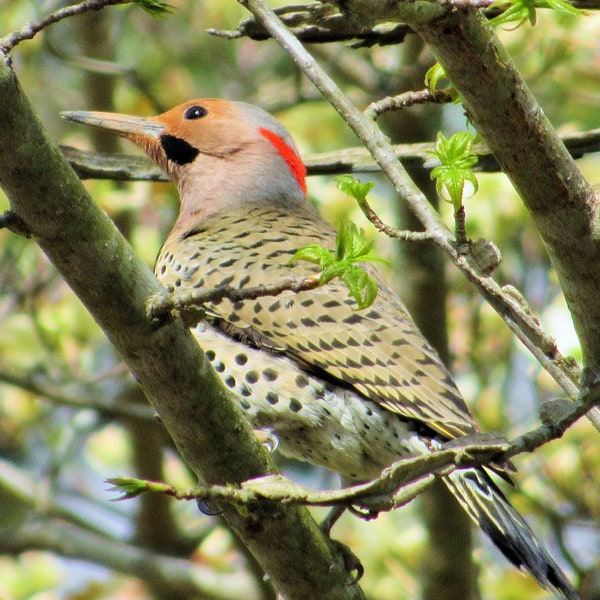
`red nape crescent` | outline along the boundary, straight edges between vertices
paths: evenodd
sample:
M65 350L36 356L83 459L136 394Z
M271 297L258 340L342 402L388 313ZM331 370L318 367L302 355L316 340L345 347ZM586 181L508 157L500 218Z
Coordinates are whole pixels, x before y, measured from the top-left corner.
M307 190L305 177L306 175L306 167L300 158L292 148L280 137L271 131L263 127L258 130L263 136L269 140L289 166L290 170L296 179L300 187L305 194Z

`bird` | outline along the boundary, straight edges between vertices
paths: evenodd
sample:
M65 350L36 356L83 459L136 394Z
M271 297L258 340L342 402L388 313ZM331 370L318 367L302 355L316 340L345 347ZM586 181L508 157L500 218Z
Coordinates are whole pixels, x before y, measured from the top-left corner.
M339 278L310 291L237 301L225 298L204 304L205 317L191 330L215 371L234 394L243 414L255 431L276 438L281 454L336 471L345 483L368 482L399 458L432 452L448 441L478 433L478 427L449 371L416 326L403 303L374 265L363 265L378 284L378 295L369 307L357 311L356 301ZM168 290L177 294L227 286L242 289L318 274L319 266L291 260L299 248L315 244L333 250L337 230L322 218L307 198L306 170L290 133L278 120L258 106L242 102L210 98L190 100L152 118L93 111L67 111L64 118L116 133L141 147L177 185L180 198L179 214L155 262L155 275ZM529 572L543 587L568 600L580 598L564 573L484 468L466 468L441 478L466 512L514 565Z

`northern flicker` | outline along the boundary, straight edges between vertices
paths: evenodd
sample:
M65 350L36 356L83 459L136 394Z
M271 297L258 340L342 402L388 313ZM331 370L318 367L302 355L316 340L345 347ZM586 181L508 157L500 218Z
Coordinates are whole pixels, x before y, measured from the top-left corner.
M415 326L403 304L373 267L365 266L380 285L376 301L367 309L358 311L344 284L336 280L315 290L239 302L224 300L206 305L206 318L192 331L225 385L237 394L239 405L254 429L275 435L282 453L338 472L346 483L371 480L398 457L429 452L446 441L478 431L463 398L439 357ZM228 286L239 288L274 283L315 272L316 266L289 261L298 249L312 243L333 249L336 233L306 199L305 169L290 134L275 118L254 105L210 99L188 101L153 119L94 112L64 112L66 118L112 131L140 145L177 184L181 201L179 215L156 261L155 274L166 287L179 292ZM570 600L579 598L564 574L483 468L456 471L442 479L466 511L513 564L529 571L542 586Z

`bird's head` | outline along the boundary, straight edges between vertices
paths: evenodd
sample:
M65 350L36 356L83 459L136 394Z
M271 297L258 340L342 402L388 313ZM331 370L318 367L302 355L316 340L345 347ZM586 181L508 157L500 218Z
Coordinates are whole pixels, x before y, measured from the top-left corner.
M147 118L100 112L72 111L62 113L63 117L113 132L132 141L142 148L178 184L182 204L180 217L195 215L197 220L224 209L244 207L247 203L286 204L305 201L305 169L291 136L279 121L263 110L250 104L214 99L197 99L181 104L158 116Z

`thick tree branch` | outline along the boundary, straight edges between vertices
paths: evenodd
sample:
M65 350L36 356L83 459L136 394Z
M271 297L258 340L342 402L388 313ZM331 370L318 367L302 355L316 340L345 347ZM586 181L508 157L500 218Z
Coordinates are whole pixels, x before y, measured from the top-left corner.
M198 477L210 483L240 483L246 479L275 472L274 467L207 361L197 343L180 319L166 319L154 324L146 315L146 305L150 296L163 290L153 274L142 264L102 210L92 201L54 142L49 139L31 108L6 60L1 60L0 69L0 183L17 215L103 329L132 371L172 437L181 455ZM243 514L226 506L223 511L224 517L257 558L285 598L358 598L362 594L358 585L347 585L347 574L339 555L304 509L274 507L270 510Z

